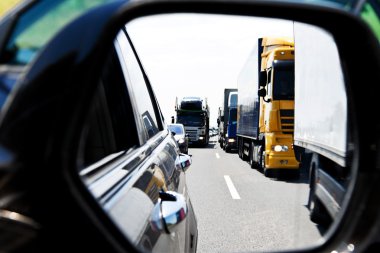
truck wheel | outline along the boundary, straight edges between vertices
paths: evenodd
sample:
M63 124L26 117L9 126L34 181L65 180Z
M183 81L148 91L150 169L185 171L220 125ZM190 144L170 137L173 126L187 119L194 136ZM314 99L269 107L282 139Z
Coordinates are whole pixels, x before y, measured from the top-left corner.
M251 168L256 168L258 167L258 163L254 161L253 156L253 148L254 144L252 143L251 142L249 156L249 161Z
M265 167L265 152L263 150L263 146L260 146L258 149L258 157L259 155L258 159L259 161L257 166L258 170L263 171L264 171Z
M242 141L239 141L238 144L238 155L241 160L242 158Z
M251 167L251 168L255 168L252 151L252 147L251 146L249 153L249 163Z
M313 170L313 173L310 180L310 189L309 193L308 206L310 213L310 220L327 228L331 222L331 219L326 209L322 203L318 198L315 193L316 189L315 170Z
M247 155L244 154L244 143L242 146L242 150L241 153L242 151L241 157L242 155L242 160L245 161L249 161L249 154Z

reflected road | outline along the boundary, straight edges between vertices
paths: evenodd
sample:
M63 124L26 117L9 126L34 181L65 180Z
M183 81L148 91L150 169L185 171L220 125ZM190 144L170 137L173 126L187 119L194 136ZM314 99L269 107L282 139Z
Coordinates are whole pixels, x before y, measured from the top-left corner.
M241 160L236 153L225 153L218 145L214 136L208 148L190 148L188 153L192 155L193 165L187 170L187 183L192 203L197 216L199 237L198 242L198 253L225 252L236 252L281 250L302 248L318 241L321 237L320 229L309 219L309 212L307 208L308 190L307 175L302 172L299 180L283 179L279 180L267 178L260 172L251 168L247 162Z

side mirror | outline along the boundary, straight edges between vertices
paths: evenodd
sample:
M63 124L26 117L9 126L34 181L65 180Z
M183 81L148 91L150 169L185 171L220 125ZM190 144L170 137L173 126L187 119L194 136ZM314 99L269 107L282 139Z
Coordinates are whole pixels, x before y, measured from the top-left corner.
M258 91L258 96L260 97L264 97L268 94L267 93L265 88L260 88Z
M224 121L224 116L221 116L221 121Z
M217 122L218 126L220 123L220 119L218 117Z
M181 153L179 156L179 161L182 169L185 171L189 168L192 163L191 157L189 155L183 154Z
M159 194L159 199L152 211L150 221L151 226L154 231L158 231L162 233L171 234L169 233L175 232L177 225L181 223L186 218L188 211L186 200L184 196L176 192L172 191L160 191Z
M259 74L259 86L261 87L265 87L267 82L267 72L265 71L261 71Z

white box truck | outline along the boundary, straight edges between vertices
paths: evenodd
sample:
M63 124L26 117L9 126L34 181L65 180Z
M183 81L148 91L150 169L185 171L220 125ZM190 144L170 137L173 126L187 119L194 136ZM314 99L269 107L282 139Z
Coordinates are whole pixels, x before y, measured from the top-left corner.
M338 214L344 199L351 173L349 168L350 154L349 150L350 142L347 96L339 54L333 38L324 30L306 24L294 23L295 47L295 112L294 145L302 164L308 169L310 192L308 202L311 220L320 224L329 224Z

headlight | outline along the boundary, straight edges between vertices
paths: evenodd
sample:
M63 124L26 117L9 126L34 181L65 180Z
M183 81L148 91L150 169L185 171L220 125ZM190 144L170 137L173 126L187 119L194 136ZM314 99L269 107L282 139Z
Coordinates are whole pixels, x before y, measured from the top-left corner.
M180 144L182 144L186 141L183 139L179 139L178 142Z
M228 139L228 142L231 143L235 142L235 139Z
M288 146L284 145L276 145L272 147L273 150L277 152L284 152L288 151Z

